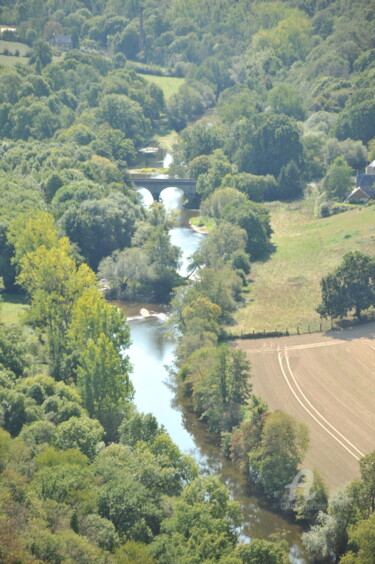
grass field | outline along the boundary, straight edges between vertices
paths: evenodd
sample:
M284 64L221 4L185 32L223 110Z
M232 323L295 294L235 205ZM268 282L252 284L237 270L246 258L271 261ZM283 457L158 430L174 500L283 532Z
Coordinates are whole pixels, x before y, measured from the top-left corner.
M19 53L19 57L23 57L27 54L25 53L30 53L31 49L29 46L23 43L10 41L0 40L0 50L1 54L4 50L4 49L8 49L10 53L14 54L17 49Z
M355 328L321 334L256 340L238 341L237 346L245 351L252 365L252 379L254 393L266 401L272 410L281 409L309 426L310 446L302 466L311 470L315 468L320 472L330 488L336 488L359 475L359 459L375 449L375 323L369 323Z
M237 326L228 329L236 334L257 331L289 330L294 332L297 325L301 326L302 331L311 323L319 323L319 317L315 310L321 300L320 279L339 265L345 252L356 250L375 256L375 205L356 207L343 213L326 218L315 219L305 202L288 204L276 202L269 205L274 233L272 241L277 249L266 262L253 263L251 274L251 287L247 304L236 313Z
M169 77L153 75L142 75L145 79L158 85L162 89L164 94L165 100L167 100L174 94L178 91L179 87L183 84L184 80L183 78Z
M178 139L178 134L177 132L166 127L164 131L159 128L159 133L154 136L155 141L162 147L169 152L173 152L173 146L177 143Z
M18 63L24 64L28 62L28 58L25 57L26 53L30 53L31 49L28 45L21 43L17 42L0 40L0 65L9 66L13 66ZM9 51L10 55L3 55L3 51L6 49ZM14 54L17 50L19 52L19 56L15 56Z
M4 323L15 323L22 322L21 318L23 313L25 312L28 306L26 304L24 298L17 295L8 295L10 294L2 296L2 302L0 302L0 321Z

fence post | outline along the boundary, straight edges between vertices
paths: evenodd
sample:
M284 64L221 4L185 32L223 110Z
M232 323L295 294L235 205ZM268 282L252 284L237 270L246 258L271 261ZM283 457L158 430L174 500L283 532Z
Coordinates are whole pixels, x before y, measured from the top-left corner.
M299 326L297 324L297 334L299 335L300 334L299 330Z

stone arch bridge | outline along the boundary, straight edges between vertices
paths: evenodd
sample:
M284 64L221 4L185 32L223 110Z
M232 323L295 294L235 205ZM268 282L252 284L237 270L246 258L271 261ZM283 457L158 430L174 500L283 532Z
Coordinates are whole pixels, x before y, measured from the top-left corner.
M159 201L160 193L165 189L171 187L176 187L182 190L190 205L199 203L199 196L196 189L196 180L183 178L183 179L172 178L167 179L153 178L132 178L134 184L139 188L146 188L153 196L154 200Z

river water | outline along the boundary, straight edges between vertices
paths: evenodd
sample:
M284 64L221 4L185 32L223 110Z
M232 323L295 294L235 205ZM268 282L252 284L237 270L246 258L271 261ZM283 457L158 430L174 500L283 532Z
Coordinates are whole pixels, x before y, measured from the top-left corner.
M132 344L128 352L133 367L132 380L135 390L135 402L140 412L151 412L165 428L173 440L183 452L193 456L203 472L219 475L231 493L232 497L239 502L243 516L241 535L244 540L251 538L266 538L271 534L284 533L290 545L290 561L296 564L306 563L301 546L301 528L288 520L280 513L270 511L266 501L251 494L245 476L232 464L221 455L219 446L215 445L212 437L201 422L197 421L196 417L176 402L175 383L169 369L173 365L174 359L175 343L169 338L166 323L168 316L168 306L159 304L114 302L125 311L131 331ZM180 271L184 276L188 270L189 258L197 248L203 236L190 228L188 222L190 212L183 211L180 227L173 228L170 233L172 243L180 247L183 253ZM174 191L168 191L166 195L166 205L170 208L180 207L181 195Z

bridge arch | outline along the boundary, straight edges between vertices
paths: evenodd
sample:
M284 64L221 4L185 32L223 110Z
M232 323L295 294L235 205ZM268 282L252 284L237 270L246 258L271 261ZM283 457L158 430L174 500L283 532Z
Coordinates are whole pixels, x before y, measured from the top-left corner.
M140 187L136 189L141 198L142 202L142 203L145 207L149 206L153 203L154 199L153 195L152 194L147 188L143 187Z
M148 178L133 178L134 184L139 188L143 188L149 190L153 196L155 200L159 200L161 192L167 188L175 187L181 189L190 204L197 203L199 199L196 189L196 180L192 179L162 179L158 178L154 179Z
M174 186L171 186L164 189L160 192L159 199L161 201L168 207L181 207L183 204L185 199L185 195L182 189Z

